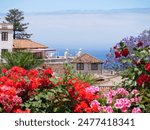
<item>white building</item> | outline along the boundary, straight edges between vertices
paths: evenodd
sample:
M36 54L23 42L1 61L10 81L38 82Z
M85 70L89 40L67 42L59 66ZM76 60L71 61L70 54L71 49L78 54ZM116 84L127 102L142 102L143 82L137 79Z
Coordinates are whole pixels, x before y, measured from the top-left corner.
M12 24L4 23L0 23L0 58L1 60L1 55L2 53L7 51L11 52L13 47L13 25Z

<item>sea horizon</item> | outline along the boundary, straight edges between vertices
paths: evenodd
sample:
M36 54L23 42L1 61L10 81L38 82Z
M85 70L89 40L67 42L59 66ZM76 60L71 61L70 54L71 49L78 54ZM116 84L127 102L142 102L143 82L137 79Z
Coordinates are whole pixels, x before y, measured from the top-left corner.
M109 53L109 50L103 50L89 49L82 49L82 52L85 53L86 53L98 59L103 61L106 60L106 54ZM56 55L59 56L63 56L65 51L67 50L65 49L59 48L55 48L56 50ZM68 49L68 51L71 56L75 56L79 50L80 49Z

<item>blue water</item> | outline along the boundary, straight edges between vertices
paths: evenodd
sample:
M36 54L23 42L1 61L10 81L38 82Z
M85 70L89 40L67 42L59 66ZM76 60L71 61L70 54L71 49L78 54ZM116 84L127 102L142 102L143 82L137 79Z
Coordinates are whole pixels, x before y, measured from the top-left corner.
M81 50L85 53L89 53L88 54L97 58L101 60L105 60L106 58L106 54L110 51L106 50ZM63 56L65 51L65 49L57 49L57 50L56 54L60 56ZM67 51L73 56L78 52L78 50L73 49L71 50Z

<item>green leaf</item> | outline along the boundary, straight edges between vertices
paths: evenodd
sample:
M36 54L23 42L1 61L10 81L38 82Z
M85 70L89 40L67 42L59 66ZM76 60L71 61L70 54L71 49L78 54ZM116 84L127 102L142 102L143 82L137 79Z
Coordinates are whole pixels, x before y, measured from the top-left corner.
M124 42L120 42L120 46L123 47L124 47Z

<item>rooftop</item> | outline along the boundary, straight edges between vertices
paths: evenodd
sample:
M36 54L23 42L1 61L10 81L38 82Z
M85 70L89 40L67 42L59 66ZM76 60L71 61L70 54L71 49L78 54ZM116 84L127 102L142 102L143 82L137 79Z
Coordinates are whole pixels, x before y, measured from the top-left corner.
M48 48L48 47L39 43L35 42L31 40L25 40L27 39L23 40L21 39L22 40L17 39L14 39L13 45L13 49L44 49Z
M9 23L0 23L0 30L13 30L13 25Z
M104 63L102 61L86 53L82 54L82 55L75 58L72 62L73 63Z

